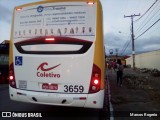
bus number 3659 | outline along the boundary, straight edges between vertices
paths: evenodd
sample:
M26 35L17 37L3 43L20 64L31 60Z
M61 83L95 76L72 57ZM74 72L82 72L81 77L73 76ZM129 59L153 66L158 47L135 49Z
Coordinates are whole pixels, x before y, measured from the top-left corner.
M84 88L81 84L80 86L76 85L72 86L74 85L64 85L64 89L65 87L64 92L69 92L74 93L72 92L79 93L77 92L82 93L83 93L84 89Z

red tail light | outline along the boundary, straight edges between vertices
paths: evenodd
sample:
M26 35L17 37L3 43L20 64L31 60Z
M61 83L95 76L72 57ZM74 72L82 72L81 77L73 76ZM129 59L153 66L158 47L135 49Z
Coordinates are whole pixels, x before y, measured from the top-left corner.
M9 77L10 80L13 80L14 78L11 74Z
M16 84L14 72L13 62L10 66L9 71L9 83L11 87L16 88Z
M99 81L98 79L95 79L94 82L95 85L98 85Z
M92 73L91 80L90 84L89 93L95 93L99 91L100 89L101 75L101 71L99 67L94 64L93 63Z

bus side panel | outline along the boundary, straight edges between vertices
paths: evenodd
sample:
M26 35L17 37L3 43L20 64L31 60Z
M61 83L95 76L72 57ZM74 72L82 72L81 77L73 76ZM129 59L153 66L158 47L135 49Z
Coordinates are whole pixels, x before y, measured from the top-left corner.
M97 17L96 24L97 28L96 33L95 50L94 55L94 64L96 64L99 68L100 66L101 72L101 88L102 90L105 89L105 60L104 43L103 28L103 19L102 15L103 16L101 3L98 0L97 3L97 12L96 16L97 14L96 19Z

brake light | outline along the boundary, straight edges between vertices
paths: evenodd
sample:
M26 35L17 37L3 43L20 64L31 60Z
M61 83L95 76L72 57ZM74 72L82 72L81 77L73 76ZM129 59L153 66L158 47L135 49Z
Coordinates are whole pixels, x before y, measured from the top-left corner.
M18 11L22 10L22 8L16 8L16 11Z
M87 2L88 5L93 5L95 3L93 2Z
M99 67L97 65L93 64L92 73L91 80L90 84L89 93L95 93L99 91L100 89L101 75L101 71Z
M14 78L12 75L8 78L11 80L15 79Z
M96 79L94 81L95 86L96 85L100 82Z
M45 38L45 41L54 41L56 39L54 38Z
M14 70L13 63L12 63L9 68L9 85L14 88L16 88L16 84L15 79Z

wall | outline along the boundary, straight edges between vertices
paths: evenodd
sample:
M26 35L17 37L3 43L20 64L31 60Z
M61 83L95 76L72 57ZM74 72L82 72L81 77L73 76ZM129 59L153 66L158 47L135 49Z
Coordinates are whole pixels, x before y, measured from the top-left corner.
M135 55L135 66L138 68L151 68L151 69L155 68L160 70L160 50L156 50L156 51L149 52ZM126 59L126 63L127 65L130 64L133 68L132 57L129 57L131 58Z

